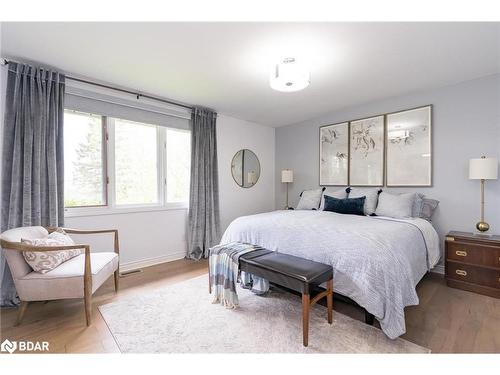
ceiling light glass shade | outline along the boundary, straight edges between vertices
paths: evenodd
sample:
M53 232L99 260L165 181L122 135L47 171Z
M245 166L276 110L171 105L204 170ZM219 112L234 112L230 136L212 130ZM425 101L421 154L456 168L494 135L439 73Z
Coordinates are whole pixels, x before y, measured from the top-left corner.
M285 58L281 63L277 64L270 77L270 85L272 89L283 92L292 92L304 89L310 84L310 72L293 58Z

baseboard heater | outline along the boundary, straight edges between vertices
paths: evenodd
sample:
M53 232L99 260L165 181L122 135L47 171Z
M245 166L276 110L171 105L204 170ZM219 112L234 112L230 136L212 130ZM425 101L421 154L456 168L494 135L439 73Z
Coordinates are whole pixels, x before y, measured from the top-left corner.
M132 274L138 273L142 273L144 271L141 269L133 269L135 270L131 270L120 272L120 277L124 277Z

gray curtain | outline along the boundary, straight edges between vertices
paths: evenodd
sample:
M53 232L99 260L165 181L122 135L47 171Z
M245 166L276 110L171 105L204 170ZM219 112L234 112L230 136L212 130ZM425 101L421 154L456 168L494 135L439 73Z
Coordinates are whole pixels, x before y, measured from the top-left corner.
M207 109L199 108L193 108L191 116L191 168L190 191L188 222L188 258L199 260L207 257L209 248L217 244L220 238L219 194L218 183L217 146L216 137L216 123L217 113Z
M1 231L17 227L34 225L53 226L63 225L64 216L63 183L64 178L63 147L63 129L65 78L63 74L23 64L9 63L8 70L3 136L2 167ZM18 303L13 281L2 250L0 257L1 306L12 305Z

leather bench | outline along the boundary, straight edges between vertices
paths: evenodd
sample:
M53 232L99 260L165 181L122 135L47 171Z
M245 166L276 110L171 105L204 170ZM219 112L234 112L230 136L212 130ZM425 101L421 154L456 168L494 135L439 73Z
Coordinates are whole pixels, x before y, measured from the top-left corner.
M309 317L310 307L321 299L327 297L328 324L332 324L333 303L333 270L331 266L321 263L290 255L262 249L241 255L239 259L240 270L264 278L277 285L291 289L302 294L303 326L303 345L308 346ZM327 289L317 294L311 298L311 292L317 285L327 282Z

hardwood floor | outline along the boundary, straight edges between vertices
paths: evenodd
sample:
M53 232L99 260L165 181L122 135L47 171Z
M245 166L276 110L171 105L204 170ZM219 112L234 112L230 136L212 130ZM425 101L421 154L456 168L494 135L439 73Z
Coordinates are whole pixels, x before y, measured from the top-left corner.
M149 293L168 284L172 284L207 273L206 262L196 262L185 260L180 260L147 268L141 273L131 274L120 279L120 292L115 295L112 277L98 290L93 299L93 324L86 328L83 300L67 300L30 303L23 322L20 327L13 327L17 314L17 309L2 309L0 314L1 326L1 340L8 338L12 340L49 341L50 351L60 353L93 353L120 352L97 307L137 293ZM489 297L447 287L442 276L430 273L422 280L417 289L420 299L420 305L406 308L407 333L402 337L417 344L430 348L433 353L500 353L500 300ZM356 319L363 320L364 316L360 310L336 300L333 309Z

